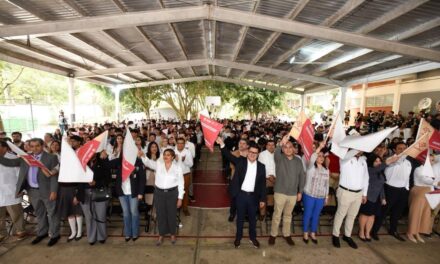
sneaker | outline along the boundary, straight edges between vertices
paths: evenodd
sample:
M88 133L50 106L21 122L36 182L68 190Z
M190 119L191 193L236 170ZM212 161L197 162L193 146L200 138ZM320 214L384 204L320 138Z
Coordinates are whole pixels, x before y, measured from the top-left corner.
M340 248L340 242L339 237L333 235L332 238L332 243L334 247L339 248Z
M235 249L236 247L238 249L240 246L240 240L236 239L234 242Z
M351 248L356 249L358 248L357 244L355 243L351 237L348 237L344 235L343 238L344 241L348 243L348 244Z
M284 237L284 238L286 241L288 245L293 246L295 245L294 241L292 240L291 236L287 236L289 237Z
M255 240L251 240L249 241L254 247L258 249L260 246L260 242L259 244L258 240L254 239Z
M268 242L268 244L272 246L273 245L275 244L276 237L270 236Z

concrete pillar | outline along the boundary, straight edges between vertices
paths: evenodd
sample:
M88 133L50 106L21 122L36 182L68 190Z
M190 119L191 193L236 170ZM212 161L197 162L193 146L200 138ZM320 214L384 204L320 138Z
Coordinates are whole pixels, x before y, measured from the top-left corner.
M399 110L400 105L401 91L401 80L397 78L396 83L394 88L394 92L392 110L393 111L397 114Z
M304 111L305 105L306 101L305 103L306 99L306 94L302 94L301 97L301 111Z
M340 87L340 94L339 109L339 113L342 120L345 118L345 109L346 103L347 91L347 87Z
M120 87L116 86L115 86L113 90L114 90L115 96L115 117L116 121L119 121L120 115L120 91L121 91Z
M362 88L360 94L360 108L359 112L363 113L363 114L365 113L366 105L366 93L367 83L363 83L362 86Z
M73 124L76 122L76 118L75 101L75 79L71 77L69 77L68 80L68 89L69 107L70 119L70 123Z

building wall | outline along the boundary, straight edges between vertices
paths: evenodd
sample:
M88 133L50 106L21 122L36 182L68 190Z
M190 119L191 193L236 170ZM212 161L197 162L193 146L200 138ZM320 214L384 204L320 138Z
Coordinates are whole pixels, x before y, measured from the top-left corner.
M431 112L434 113L435 111L435 103L440 100L440 85L439 87L439 91L435 92L426 92L420 93L402 94L401 96L399 110L404 114L408 113L410 111L418 111L417 106L419 101L424 98L426 97L431 98L433 102L431 108Z

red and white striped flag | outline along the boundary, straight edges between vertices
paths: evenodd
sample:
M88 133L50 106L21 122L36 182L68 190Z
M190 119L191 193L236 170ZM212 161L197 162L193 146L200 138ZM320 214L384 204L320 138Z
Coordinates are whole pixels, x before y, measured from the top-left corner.
M309 118L307 118L304 112L305 111L301 111L297 121L294 124L290 132L290 135L298 141L302 148L305 157L307 161L310 160L313 151L314 129L314 128Z
M131 173L134 169L135 168L135 164L138 152L138 148L136 146L133 138L129 129L127 128L126 134L123 145L122 166L122 181L124 181L128 179Z

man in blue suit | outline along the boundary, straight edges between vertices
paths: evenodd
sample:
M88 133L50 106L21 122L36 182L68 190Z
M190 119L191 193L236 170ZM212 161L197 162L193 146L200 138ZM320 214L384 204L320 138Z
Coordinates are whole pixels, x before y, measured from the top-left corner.
M247 215L249 219L249 232L250 242L255 248L259 248L260 244L256 238L256 217L258 209L264 207L266 198L266 178L265 165L257 160L260 150L257 144L252 141L249 145L247 157L236 157L229 152L225 146L223 140L219 137L216 142L220 145L222 153L226 159L235 165L235 170L233 179L231 183L230 190L231 197L236 200L237 212L237 226L236 237L234 243L235 247L239 249L242 236L243 236L243 227L245 216Z

